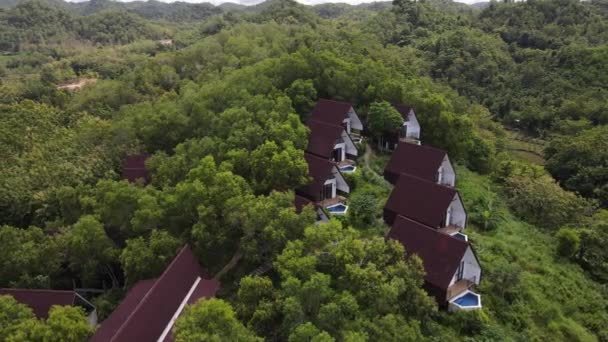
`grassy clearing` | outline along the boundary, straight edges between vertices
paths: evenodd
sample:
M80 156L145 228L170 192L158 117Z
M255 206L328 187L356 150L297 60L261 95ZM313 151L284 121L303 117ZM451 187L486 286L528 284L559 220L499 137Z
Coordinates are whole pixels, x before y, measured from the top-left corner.
M519 132L507 130L507 148L512 155L517 159L539 165L544 165L545 161L543 155L546 142L544 140L527 136Z
M594 341L608 338L606 327L608 323L608 295L606 288L589 279L581 268L570 262L557 257L555 251L556 241L551 232L547 232L525 223L514 217L507 211L507 215L497 229L489 232L480 232L470 222L467 231L478 255L484 271L481 289L484 312L502 325L509 327L514 335L530 340L563 341ZM474 209L473 205L479 197L490 197L498 200L497 205L505 206L500 200L499 191L488 178L476 174L463 168L458 168L458 185L469 213Z

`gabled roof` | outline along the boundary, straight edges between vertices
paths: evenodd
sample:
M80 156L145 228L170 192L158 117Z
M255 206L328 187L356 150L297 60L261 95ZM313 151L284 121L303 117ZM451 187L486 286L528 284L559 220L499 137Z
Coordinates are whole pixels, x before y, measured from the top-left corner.
M160 277L141 281L135 284L115 311L104 321L96 332L91 341L107 342L112 341L120 342L135 341L157 341L163 334L167 333L163 341L171 341L172 319L174 315L179 316L185 304L194 303L197 299L213 297L219 287L218 281L208 279L206 272L202 269L190 248L186 244L165 270Z
M455 273L469 246L467 242L458 239L402 216L398 216L387 236L389 238L399 241L404 247L408 255L416 254L422 259L426 273L425 280L429 283L441 289L447 289Z
M122 170L122 178L126 179L130 182L135 182L138 178L142 178L145 182L149 181L149 173L146 167L145 163L148 158L148 155L141 154L137 155L130 155L126 157L123 161Z
M448 152L431 147L427 145L419 145L403 142L399 142L398 146L392 155L390 160L385 169L385 172L390 172L396 174L406 173L432 182L436 182L437 172Z
M323 186L326 180L332 177L335 164L327 159L318 157L309 153L305 153L304 157L308 164L309 173L308 174L312 180L310 184L297 190L298 194L307 198L313 201L317 201L318 200Z
M310 130L308 145L306 150L307 152L323 158L330 159L333 150L338 139L340 139L344 130L344 126L334 125L313 120L308 120L307 125Z
M449 188L420 178L405 174L401 174L384 208L398 214L435 228L440 226L444 219L448 208L457 193L455 189Z
M316 104L310 116L310 119L315 121L322 122L334 125L341 125L347 115L349 110L352 108L352 104L347 102L338 101L323 99L319 99Z
M16 301L29 307L32 309L37 318L47 319L50 308L54 305L67 306L74 305L76 301L77 295L74 291L53 290L43 289L23 289L1 288L0 291L0 295L11 295Z
M409 112L414 108L408 105L393 103L393 107L399 112L404 120L407 121L409 117Z
M314 204L314 203L308 199L304 197L299 195L295 195L294 200L295 210L296 208L296 213L301 213L305 206L311 204L315 205Z

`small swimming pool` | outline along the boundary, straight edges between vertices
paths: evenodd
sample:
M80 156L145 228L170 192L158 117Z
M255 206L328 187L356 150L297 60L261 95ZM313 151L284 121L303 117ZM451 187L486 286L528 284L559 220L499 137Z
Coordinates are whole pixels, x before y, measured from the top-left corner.
M333 205L326 208L329 212L329 213L334 214L341 215L346 214L347 210L348 210L348 206L341 203L335 205Z
M341 167L338 169L342 172L349 173L355 172L356 168L356 166L352 165L348 165L346 166Z
M457 304L461 306L474 306L479 305L479 300L478 296L470 292L469 292L463 296L460 297L454 301Z
M468 242L468 237L467 235L460 232L457 233L452 235L454 237L458 239L466 242L467 240Z
M450 303L453 309L458 310L468 310L477 309L481 308L481 299L480 295L469 290L468 289L465 293L451 300Z

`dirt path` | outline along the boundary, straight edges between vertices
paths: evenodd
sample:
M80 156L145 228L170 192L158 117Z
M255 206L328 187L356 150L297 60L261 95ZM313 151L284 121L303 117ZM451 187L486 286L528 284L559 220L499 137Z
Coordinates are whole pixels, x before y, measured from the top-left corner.
M227 273L235 267L243 256L243 254L239 251L237 251L233 256L229 262L215 275L213 279L218 281Z
M365 151L363 157L364 162L365 166L369 167L369 164L372 153L373 153L371 148L369 144L366 144Z

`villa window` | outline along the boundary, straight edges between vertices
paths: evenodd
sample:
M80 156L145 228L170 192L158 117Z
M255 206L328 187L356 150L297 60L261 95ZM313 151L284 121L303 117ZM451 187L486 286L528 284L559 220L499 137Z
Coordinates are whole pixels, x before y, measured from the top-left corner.
M464 273L464 260L461 260L460 264L457 271L457 281L459 281L463 279Z

